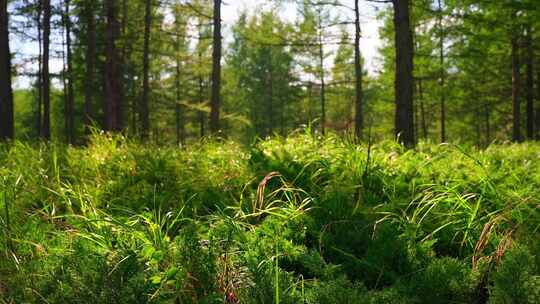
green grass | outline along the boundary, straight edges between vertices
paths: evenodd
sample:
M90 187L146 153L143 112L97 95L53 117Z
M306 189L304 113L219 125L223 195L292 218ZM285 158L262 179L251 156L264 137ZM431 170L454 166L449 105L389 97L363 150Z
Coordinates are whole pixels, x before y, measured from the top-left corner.
M332 135L317 139L306 133L285 138L274 137L247 148L233 142L207 140L186 148L144 146L116 136L94 135L87 147L69 147L52 144L30 144L19 142L0 145L0 234L0 303L470 303L540 303L540 144L530 143L492 146L485 150L459 146L420 144L416 150L407 150L393 142L377 143L369 148Z

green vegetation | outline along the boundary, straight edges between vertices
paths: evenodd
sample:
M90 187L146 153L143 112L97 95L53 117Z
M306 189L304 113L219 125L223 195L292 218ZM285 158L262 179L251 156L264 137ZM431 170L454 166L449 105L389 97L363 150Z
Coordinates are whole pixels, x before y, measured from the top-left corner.
M540 145L536 143L494 145L485 150L451 145L420 144L415 150L407 150L393 142L383 142L369 146L359 146L333 135L318 139L306 133L285 138L275 137L245 148L233 142L208 140L184 149L136 144L118 136L94 135L87 147L14 142L0 146L0 230L2 237L0 267L0 303L390 303L540 303L540 225Z

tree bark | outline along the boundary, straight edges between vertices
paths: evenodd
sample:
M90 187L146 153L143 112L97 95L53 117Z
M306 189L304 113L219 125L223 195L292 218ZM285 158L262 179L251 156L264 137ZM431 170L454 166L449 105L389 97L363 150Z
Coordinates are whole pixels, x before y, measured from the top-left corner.
M106 14L107 18L106 31L106 54L105 77L105 130L110 131L121 131L123 128L123 99L122 76L120 64L120 57L117 48L116 43L119 37L120 29L120 24L118 20L117 5L115 0L106 0Z
M47 140L49 140L51 136L50 127L50 81L49 64L50 42L51 11L51 7L50 0L43 0L43 56L42 79L42 86L43 112L43 124L41 130L41 137Z
M423 89L422 80L418 80L418 90L420 105L420 116L423 139L426 140L428 136L427 131L427 127L425 115L424 99L423 94Z
M42 31L42 19L41 21L42 13L42 0L37 0L37 12L36 19L37 31L38 53L38 68L36 86L37 97L36 112L36 136L39 137L41 136L42 119L42 84Z
M526 84L526 116L527 138L530 140L534 139L534 121L535 117L534 110L534 90L533 67L533 58L532 35L532 28L529 24L527 27L526 42L526 77L527 75Z
M354 48L355 56L354 60L355 66L355 136L358 141L362 137L363 120L363 107L362 100L363 96L362 83L362 70L361 57L360 44L361 32L360 21L359 0L355 0L355 5L354 9L355 15L355 43Z
M513 135L512 137L513 141L517 142L521 141L521 123L520 102L520 98L519 94L520 90L520 71L518 50L519 50L518 40L515 36L511 41L512 75L512 93L513 115Z
M185 126L183 114L183 108L181 102L181 60L180 56L181 42L181 20L178 12L177 11L175 17L177 40L175 44L176 70L175 86L176 96L175 112L176 116L176 141L177 145L185 144Z
M210 131L214 134L218 133L220 128L220 108L221 70L222 41L221 38L221 0L214 0L213 29L213 52L212 59L213 63L212 68L212 87L210 121Z
M9 20L7 8L7 0L0 0L0 141L14 138L13 97L11 78L11 56L9 44Z
M395 121L395 132L396 136L401 143L408 147L413 147L415 143L414 136L413 113L413 88L414 84L413 75L413 44L412 33L410 25L409 0L393 0L395 36L396 60L395 93L396 102Z
M149 56L149 52L150 34L152 17L151 6L151 0L145 0L145 15L144 38L143 63L143 90L141 103L140 110L140 115L142 124L141 137L145 141L148 137L150 128L149 111L149 69L150 65Z
M319 75L320 79L320 95L321 117L321 131L322 135L326 135L326 101L325 97L326 91L325 75L324 66L324 56L323 39L323 35L322 18L321 13L319 13L318 20L318 47L319 47L318 51L319 67L320 71Z
M536 135L536 139L540 141L540 67L540 59L537 63L537 67L536 72L537 76L536 80L537 84L537 97L536 114L535 121L536 131L535 129Z
M441 0L438 0L439 16L438 24L439 28L439 49L440 71L440 109L441 137L440 139L442 143L446 142L446 116L445 101L446 97L445 92L445 79L444 56L444 35L442 21L442 9Z
M485 107L485 116L486 134L486 146L490 146L489 145L491 142L491 135L490 116L490 108L488 104L486 104Z
M69 144L73 143L74 139L74 89L73 85L72 62L71 39L71 30L70 9L70 0L65 0L65 14L64 18L66 33L67 71L66 69L67 88L67 92L65 110L65 123L66 139Z
M87 0L85 4L85 16L87 24L87 41L85 58L86 72L84 83L85 94L84 109L84 116L85 132L89 133L94 118L92 110L93 106L94 85L95 69L96 43L96 30L93 0Z

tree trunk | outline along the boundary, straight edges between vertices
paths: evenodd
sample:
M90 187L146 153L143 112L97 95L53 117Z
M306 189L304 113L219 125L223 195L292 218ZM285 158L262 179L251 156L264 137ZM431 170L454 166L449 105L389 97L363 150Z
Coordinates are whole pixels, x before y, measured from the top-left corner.
M324 62L324 58L323 37L322 18L319 12L318 23L318 47L319 47L318 51L319 67L320 71L319 75L320 79L320 95L321 117L321 134L324 135L326 134L326 103L325 96L326 86L325 79Z
M363 120L363 113L362 96L363 92L362 87L362 68L361 59L360 42L361 34L360 19L359 4L359 0L355 0L355 5L354 9L355 15L355 43L354 48L355 56L354 60L355 66L355 136L358 141L362 137Z
M540 59L537 63L537 67L536 72L537 76L536 80L537 82L537 104L535 121L536 127L536 139L540 141Z
M534 90L533 67L533 57L532 34L532 29L530 25L527 26L526 45L526 77L527 75L526 84L526 116L527 134L527 138L530 140L534 139Z
M151 13L151 0L145 0L145 15L144 38L143 61L143 86L142 99L140 109L140 115L142 123L141 138L145 141L148 137L150 128L149 111L149 64L150 66L149 57L149 46L150 38L151 22L152 18Z
M393 0L395 36L396 60L395 93L396 102L395 123L395 134L399 141L408 147L413 147L415 143L414 137L413 114L413 88L414 84L413 75L413 44L412 33L410 25L409 4L409 0Z
M66 77L67 81L67 92L65 110L65 117L66 139L68 143L73 143L74 139L74 89L73 84L72 63L71 40L71 30L70 9L70 0L65 0L65 17L66 41L67 63Z
M491 135L490 116L490 108L488 104L486 104L485 107L485 116L486 134L486 146L490 146L489 145L491 142Z
M424 140L427 140L428 135L427 132L427 127L425 115L424 99L423 94L423 89L422 80L418 80L418 90L420 105L420 115L421 125L423 137Z
M176 139L177 145L184 144L185 142L185 127L183 114L181 102L181 95L180 66L180 62L177 58L176 69L176 103L175 107L176 117Z
M123 128L123 99L122 76L120 64L120 59L117 48L116 43L119 37L120 29L120 24L117 15L117 5L115 0L106 0L106 14L107 18L106 31L106 54L105 77L105 130L110 131L121 131Z
M43 109L43 124L41 130L41 137L49 141L51 135L50 128L50 81L49 64L50 42L51 9L50 0L43 0L43 56L42 79L42 87Z
M442 143L446 142L446 120L445 97L446 99L445 92L445 78L444 55L444 35L442 21L442 9L441 0L438 0L439 16L439 36L440 41L439 41L440 79L440 101L441 137L440 139Z
M512 137L513 141L517 142L521 141L521 133L520 131L521 127L520 104L520 98L519 94L520 88L520 70L518 53L519 47L517 38L513 38L511 44L512 53L511 51L512 63L512 92L513 114L513 135Z
M38 68L36 86L37 97L36 119L36 136L39 137L41 136L42 119L42 84L42 31L42 19L41 21L42 13L42 0L37 0L37 14L36 19L37 31L38 53Z
M222 51L221 28L221 0L214 0L213 29L213 51L212 60L213 64L212 69L212 92L211 101L210 124L210 131L215 134L220 130L220 100L221 78L221 55Z
M85 130L88 134L94 118L92 113L94 88L96 45L96 30L93 0L87 0L85 4L85 16L87 24L87 41L85 59L86 69L86 73L84 81L85 96L84 107L84 118Z
M7 0L0 0L0 141L14 138L13 97L11 78L11 57L9 43L9 24L7 8Z
M274 97L273 76L273 70L271 56L272 56L270 53L269 60L269 68L267 72L268 74L268 100L269 100L268 104L268 108L269 124L267 130L267 136L272 136L274 131L274 123L275 125L274 116Z

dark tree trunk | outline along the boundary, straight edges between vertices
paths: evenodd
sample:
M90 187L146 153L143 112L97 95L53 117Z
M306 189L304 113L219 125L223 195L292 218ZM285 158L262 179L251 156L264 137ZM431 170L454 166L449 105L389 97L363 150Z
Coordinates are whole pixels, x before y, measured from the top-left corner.
M150 35L152 15L151 8L151 0L145 0L145 14L144 37L143 62L143 88L142 99L140 109L140 115L142 123L142 129L141 136L143 140L147 140L150 128L149 111L149 66L150 68L149 53Z
M85 4L85 16L87 24L87 41L85 59L86 69L86 73L84 81L85 92L84 111L84 123L86 127L85 131L88 133L93 122L93 114L92 110L93 106L94 84L95 71L96 41L96 30L93 0L87 0Z
M120 57L116 45L120 32L120 24L118 20L117 3L115 0L106 0L106 14L107 18L106 31L106 54L105 77L105 130L110 131L121 131L123 128L123 99L122 76L120 64Z
M354 60L355 66L355 136L358 141L362 137L363 120L363 111L362 96L363 92L362 87L362 68L361 59L360 42L361 34L359 4L359 0L355 0L355 5L354 9L355 15L355 41L354 48L355 56Z
M513 141L517 142L521 141L521 123L520 102L520 98L519 94L520 90L520 74L519 57L518 53L519 47L517 38L513 38L511 43L512 71L512 92L513 114L513 135L512 137Z
M71 40L71 21L69 17L70 15L70 0L65 0L65 14L64 18L66 33L66 53L67 58L66 77L67 83L65 113L65 125L66 139L68 143L73 143L74 139L74 89L73 84L72 63Z
M537 76L536 80L537 84L537 96L536 115L535 119L536 131L536 139L540 141L540 59L537 63L537 67L536 72Z
M50 128L50 81L49 64L50 42L51 9L50 0L43 0L43 56L42 79L42 87L43 109L43 124L41 130L41 137L45 139L49 140L51 135Z
M489 145L491 142L491 135L490 116L490 108L488 104L486 104L485 107L485 116L486 134L486 146L490 146Z
M326 87L325 79L324 62L323 35L322 18L319 12L318 27L318 47L319 47L318 51L320 75L320 96L321 118L321 132L324 136L326 132L326 99L325 101Z
M175 107L176 117L176 137L177 145L184 144L185 142L185 127L183 113L183 108L181 104L181 84L180 75L181 69L180 65L181 63L177 57L176 68L176 85L175 83L176 91L176 103Z
M42 71L42 19L41 21L42 13L42 0L37 0L37 12L36 19L37 31L38 53L38 68L36 86L37 97L36 112L36 133L37 137L41 137L42 117Z
M442 21L442 9L441 0L438 0L439 16L439 40L440 38L439 45L439 49L440 71L440 109L441 137L440 139L442 143L446 142L446 116L445 101L446 97L445 92L445 78L444 55L444 35Z
M534 139L534 90L533 67L533 57L532 34L532 29L530 25L527 27L526 44L526 77L527 75L526 84L526 116L527 138L531 140Z
M268 101L269 99L268 106L268 111L267 115L269 116L269 124L267 130L267 134L265 135L273 135L275 122L274 119L274 95L273 78L272 57L271 53L270 52L269 59L269 68L267 72L268 74Z
M13 97L11 78L11 57L9 43L9 29L8 24L9 24L7 8L7 0L0 0L0 141L14 138Z
M409 0L393 0L395 36L396 60L395 93L396 102L395 123L395 134L399 141L408 147L413 147L415 143L414 136L413 113L413 89L414 85L413 74L413 43L411 27L410 28Z
M204 88L203 77L201 74L200 69L198 72L198 101L200 106L203 106L204 102ZM200 110L198 111L199 129L199 133L201 138L205 136L205 119L206 121L205 112ZM199 48L198 55L198 63L199 69L203 66L202 60L202 52ZM202 39L202 33L200 27L199 30L199 39Z
M421 124L423 139L427 141L427 127L425 113L424 101L423 90L422 80L418 80L418 90L420 105L420 116Z
M220 130L220 100L221 78L221 55L222 51L221 28L221 0L214 0L213 29L213 48L212 63L213 61L212 70L212 87L210 121L210 131L215 134Z

